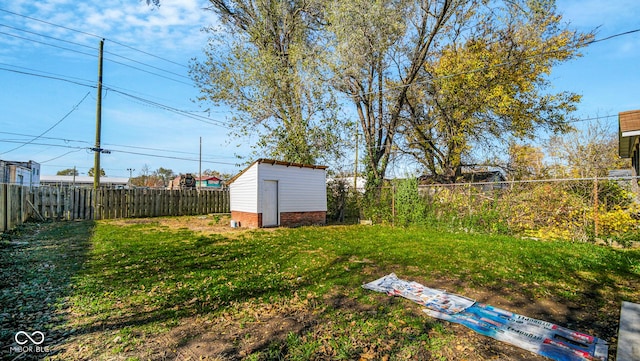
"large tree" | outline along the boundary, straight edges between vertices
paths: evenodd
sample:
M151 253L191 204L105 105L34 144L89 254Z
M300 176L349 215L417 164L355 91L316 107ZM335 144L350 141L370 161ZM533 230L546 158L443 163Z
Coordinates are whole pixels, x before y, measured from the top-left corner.
M367 192L377 189L382 184L394 147L398 130L402 123L401 114L406 105L410 87L418 81L427 61L442 40L443 36L462 11L468 11L469 6L460 6L454 1L368 0L342 1L335 0L327 7L328 31L334 42L335 55L333 59L334 84L354 105L365 142L365 169L367 180Z
M424 86L411 88L406 104L404 130L404 150L413 156L432 174L449 181L455 181L464 166L473 164L466 161L474 150L501 142L506 146L504 139L513 137L517 139L530 138L541 128L557 134L569 130L568 117L581 97L576 94L566 92L550 93L548 76L553 66L578 55L577 50L586 44L593 34L582 34L569 30L560 23L561 17L555 13L554 1L544 0L490 2L491 9L475 6L462 23L449 29L447 39L425 63L419 80Z
M233 112L232 134L243 137L257 137L257 153L289 161L305 163L313 163L324 156L334 156L339 150L337 143L341 129L338 125L337 106L330 89L327 85L322 65L326 52L318 38L320 5L312 0L211 0L211 10L217 13L222 21L220 28L210 28L211 39L205 52L206 60L192 62L191 75L201 90L200 101L228 105Z

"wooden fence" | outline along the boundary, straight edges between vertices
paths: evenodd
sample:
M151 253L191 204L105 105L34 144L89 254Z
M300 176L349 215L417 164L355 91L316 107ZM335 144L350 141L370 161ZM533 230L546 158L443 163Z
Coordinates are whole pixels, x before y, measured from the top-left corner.
M79 188L42 186L31 189L15 185L0 184L0 232L12 229L30 218L42 220L92 220L122 218L195 215L214 213L228 213L230 208L229 191L193 190L103 189L99 190Z
M0 184L0 232L12 229L26 221L29 217L28 200L28 188L17 185Z

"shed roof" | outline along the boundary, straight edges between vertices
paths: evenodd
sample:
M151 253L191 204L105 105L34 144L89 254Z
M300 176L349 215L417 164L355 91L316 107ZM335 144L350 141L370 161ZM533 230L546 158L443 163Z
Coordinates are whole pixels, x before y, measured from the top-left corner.
M282 161L270 159L260 158L255 161L248 166L240 172L231 178L226 182L228 186L229 185L239 178L239 177L256 164L264 163L274 165L282 165L288 167L310 168L315 169L325 169L329 167L322 165L314 165L299 163Z
M619 155L623 158L628 158L632 156L632 150L636 141L640 135L640 110L635 110L631 111L619 112Z

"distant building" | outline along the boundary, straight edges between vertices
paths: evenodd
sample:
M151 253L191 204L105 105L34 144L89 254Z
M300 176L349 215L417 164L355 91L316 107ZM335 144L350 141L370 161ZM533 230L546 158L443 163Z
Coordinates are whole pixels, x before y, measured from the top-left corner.
M442 181L442 178L438 178L431 175L423 175L417 178L420 185L449 184L471 184L475 187L480 189L483 191L488 191L496 189L501 189L506 187L506 179L501 171L475 171L463 172L461 176L458 178L456 183L452 183L450 182L446 183Z
M201 189L218 190L223 189L224 185L224 182L220 179L214 176L204 176L200 177L196 177L196 187Z
M196 178L191 173L182 174L177 176L169 182L167 189L171 190L190 189L196 189Z
M501 171L495 171L475 171L463 172L459 178L458 178L456 183L491 183L502 182L507 181ZM436 177L432 175L423 175L418 177L418 181L422 184L452 183L450 182L444 182L442 177Z
M43 175L40 179L40 184L44 186L62 186L71 187L92 188L94 184L94 176L53 175ZM100 176L100 187L116 189L124 189L128 188L129 178L115 177L108 177Z
M0 160L0 183L11 184L16 184L24 186L35 187L40 185L40 164L34 161L23 162L17 161L10 161Z
M342 177L333 177L327 178L327 185L335 184L340 183L344 185L344 190L346 191L354 189L355 184L355 190L361 193L365 192L366 179L364 177L360 176L355 177L355 181L353 176L344 176Z

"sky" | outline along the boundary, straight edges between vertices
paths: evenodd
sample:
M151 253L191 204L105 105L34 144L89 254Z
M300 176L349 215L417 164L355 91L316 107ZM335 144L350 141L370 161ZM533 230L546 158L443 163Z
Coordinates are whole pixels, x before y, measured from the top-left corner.
M208 169L230 174L240 171L251 158L250 139L237 141L228 137L230 113L223 107L215 108L196 102L198 92L187 75L191 58L202 58L208 37L201 28L217 24L213 13L204 9L209 3L205 0L162 0L159 8L148 6L144 0L105 0L90 2L67 0L0 0L0 160L35 161L41 164L41 175L54 175L60 170L76 167L82 176L93 166L96 134L96 87L98 76L98 46L103 37L104 43L101 148L111 152L101 155L101 165L107 176L118 177L138 176L145 169L152 171L161 167L179 173L196 172ZM550 76L553 90L574 92L584 96L573 117L581 120L575 126L584 127L595 117L617 129L617 113L640 108L640 31L593 43L583 50L583 56L556 67ZM584 32L596 30L596 39L602 39L640 28L640 3L636 0L558 0L558 11L573 28Z

